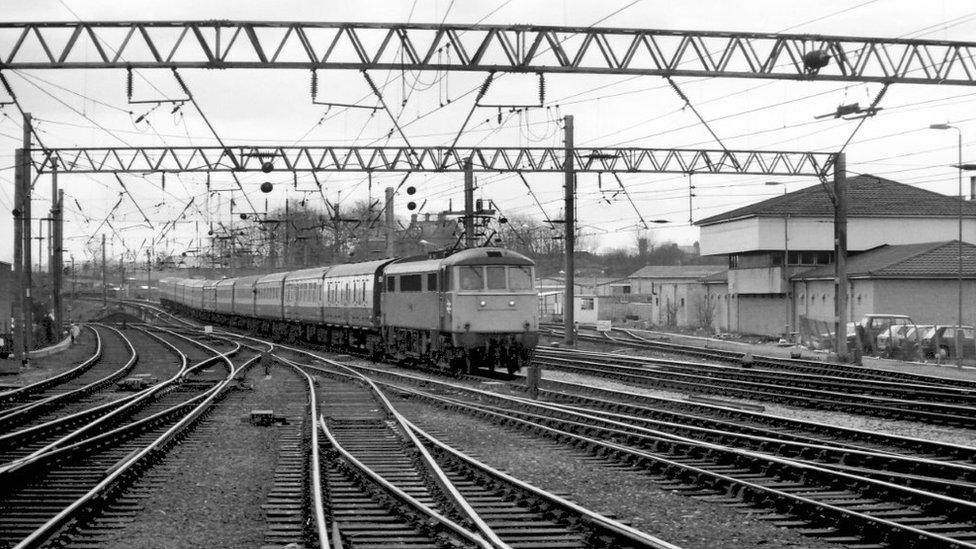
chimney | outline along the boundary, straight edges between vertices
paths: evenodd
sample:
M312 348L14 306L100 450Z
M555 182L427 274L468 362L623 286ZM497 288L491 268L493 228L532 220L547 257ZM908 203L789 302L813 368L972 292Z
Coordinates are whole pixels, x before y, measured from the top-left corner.
M970 176L970 199L971 201L976 200L976 176Z

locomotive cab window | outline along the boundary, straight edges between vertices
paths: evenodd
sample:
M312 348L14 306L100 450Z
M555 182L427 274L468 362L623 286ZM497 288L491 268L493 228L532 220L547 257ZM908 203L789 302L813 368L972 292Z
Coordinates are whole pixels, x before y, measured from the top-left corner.
M458 268L459 290L483 290L485 286L483 267L477 266L466 266Z
M389 292L395 292L396 290L396 284L395 286L396 277L391 276L387 276L389 277L386 277L386 290Z
M487 284L487 289L492 290L502 290L506 289L506 268L503 266L486 266L487 278L486 276Z
M522 267L517 266L513 267L509 267L508 273L509 275L509 289L514 290L531 290L533 286L533 282L532 271L530 267Z
M427 276L427 291L438 291L437 280L437 273L429 273Z

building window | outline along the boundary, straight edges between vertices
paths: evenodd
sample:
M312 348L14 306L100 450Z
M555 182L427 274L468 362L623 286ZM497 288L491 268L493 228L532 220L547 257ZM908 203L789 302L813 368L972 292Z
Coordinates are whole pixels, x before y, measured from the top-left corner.
M594 310L594 298L580 298L580 310Z
M629 285L627 285L622 287L622 293L625 294L630 294L631 292L631 286Z
M728 260L729 258L729 268L732 269L737 269L739 264L739 255L737 254L730 254Z

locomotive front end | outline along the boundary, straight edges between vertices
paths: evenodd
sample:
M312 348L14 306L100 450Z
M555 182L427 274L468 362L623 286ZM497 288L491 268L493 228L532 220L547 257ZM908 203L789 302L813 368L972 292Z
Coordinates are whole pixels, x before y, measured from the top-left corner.
M538 300L534 277L534 262L525 256L508 250L492 248L477 248L463 251L446 258L443 264L444 272L443 312L445 328L450 332L454 348L459 351L470 369L501 365L511 372L516 371L531 358L531 354L538 341Z

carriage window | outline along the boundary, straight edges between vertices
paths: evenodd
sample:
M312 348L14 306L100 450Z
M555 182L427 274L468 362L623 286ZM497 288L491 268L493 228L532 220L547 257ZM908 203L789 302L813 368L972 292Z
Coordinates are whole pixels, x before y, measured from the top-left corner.
M427 291L438 291L437 282L437 273L431 273L427 275Z
M505 272L506 268L503 266L491 266L486 267L487 275L487 288L490 290L501 290L506 289L506 276Z
M509 267L509 289L514 290L528 290L532 289L532 273L530 267Z
M483 267L467 266L459 268L459 282L461 290L480 290L484 289L484 274Z
M421 291L422 277L418 274L413 275L404 275L400 277L400 292L417 292Z

